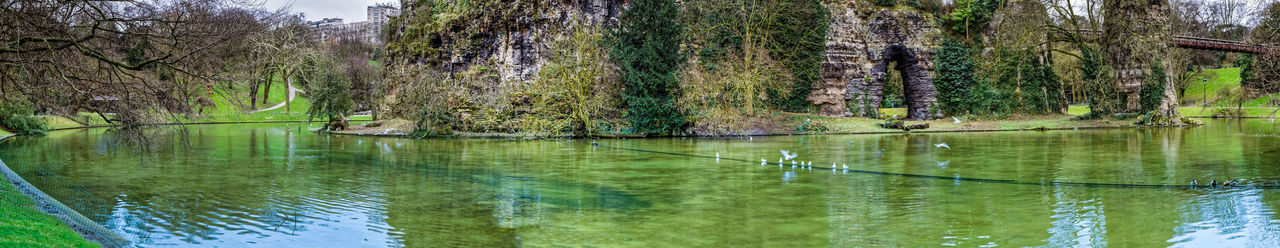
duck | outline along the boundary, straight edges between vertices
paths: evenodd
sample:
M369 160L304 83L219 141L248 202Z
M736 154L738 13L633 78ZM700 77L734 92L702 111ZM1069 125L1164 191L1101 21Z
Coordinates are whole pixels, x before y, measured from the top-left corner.
M1196 187L1198 183L1198 181L1194 179L1193 178L1190 182L1190 186L1192 187Z
M1216 180L1211 180L1211 183L1210 181L1209 187L1216 187L1217 185L1217 184Z
M593 140L592 142L592 146L594 147L598 147L600 145L596 142L598 141Z

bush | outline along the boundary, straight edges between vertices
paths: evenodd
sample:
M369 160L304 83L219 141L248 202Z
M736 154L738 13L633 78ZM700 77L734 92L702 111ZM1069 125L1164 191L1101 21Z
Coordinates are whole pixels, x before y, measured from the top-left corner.
M798 133L819 133L826 132L830 130L825 124L817 120L807 119L794 129Z
M565 120L563 126L555 129L569 129L574 136L586 136L592 132L597 120L613 119L619 116L620 103L614 71L607 64L606 51L602 44L602 37L597 30L586 28L574 32L565 39L553 43L551 55L547 64L543 66L538 79L534 84L539 92L535 101L534 112L537 118L548 120ZM530 127L540 128L547 125L535 125ZM536 131L552 131L540 129Z
M0 126L12 131L19 135L45 135L48 130L47 123L42 119L32 116L33 112L31 108L25 104L13 103L0 104Z

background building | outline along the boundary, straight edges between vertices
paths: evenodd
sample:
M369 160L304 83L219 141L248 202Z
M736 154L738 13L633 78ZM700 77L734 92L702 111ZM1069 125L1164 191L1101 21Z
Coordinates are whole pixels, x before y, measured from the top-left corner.
M343 19L339 18L326 18L311 23L319 32L318 38L323 41L330 41L335 39L341 35L351 35L358 36L374 44L382 44L381 35L385 29L391 17L396 16L400 14L400 10L396 7L390 4L377 4L366 8L367 21L348 23L343 24Z

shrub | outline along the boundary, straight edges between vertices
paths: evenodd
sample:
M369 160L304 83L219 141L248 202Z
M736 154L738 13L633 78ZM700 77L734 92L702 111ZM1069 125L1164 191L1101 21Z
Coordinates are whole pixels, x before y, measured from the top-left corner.
M614 72L607 64L605 50L602 44L602 37L596 30L584 29L573 33L564 40L554 42L549 62L542 69L538 80L535 84L540 92L535 102L534 111L538 118L549 120L566 120L561 128L567 128L576 136L587 136L596 125L597 120L611 119L618 116L617 112L620 104ZM546 125L536 125L539 129Z
M19 135L45 135L48 130L47 123L42 119L32 116L33 110L27 105L13 102L0 104L0 126L12 131Z

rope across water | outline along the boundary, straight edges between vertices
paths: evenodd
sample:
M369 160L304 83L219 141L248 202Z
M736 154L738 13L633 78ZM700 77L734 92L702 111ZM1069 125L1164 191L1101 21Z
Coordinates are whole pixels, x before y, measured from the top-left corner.
M1195 187L1188 185L1152 184L1097 183L1087 182L1060 182L1056 181L1044 182L1029 182L1004 179L995 179L954 176L943 176L871 171L867 170L836 168L820 166L808 166L814 169L834 169L839 171L863 174L944 180L968 182L993 183L1020 185L1049 186L1072 186L1118 188L1151 188L1174 189L1187 189L1214 188L1206 185ZM714 159L741 162L754 163L754 161L734 158L724 158L713 156L679 153L600 145L597 147L621 150L677 156ZM1220 186L1215 188L1247 188L1268 189L1280 189L1280 182L1273 182L1269 184L1254 182L1249 182L1243 186L1225 187Z

